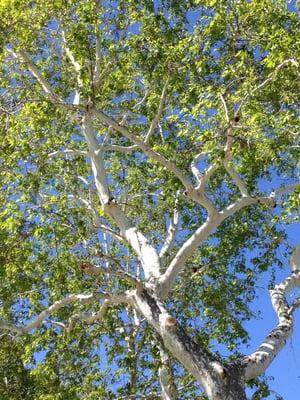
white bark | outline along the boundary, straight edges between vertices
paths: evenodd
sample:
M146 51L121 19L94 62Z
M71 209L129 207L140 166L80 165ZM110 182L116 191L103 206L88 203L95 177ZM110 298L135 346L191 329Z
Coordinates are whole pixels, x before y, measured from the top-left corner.
M147 155L162 165L176 176L177 176L187 190L192 190L192 184L188 177L172 162L167 159L159 153L151 149L151 147L127 128L119 124L112 118L107 115L101 111L94 108L92 110L92 114L104 124L112 127L118 132L135 144Z
M175 207L174 209L172 218L169 225L167 235L164 243L159 253L159 256L162 261L162 263L164 263L166 256L171 249L175 241L176 236L179 224L179 212L177 206L177 204L178 200L176 199L175 203Z
M50 306L39 314L33 321L27 324L21 326L15 325L3 320L0 320L0 329L9 331L21 334L30 332L35 329L39 327L44 321L48 317L63 307L72 303L78 302L82 304L90 303L95 300L102 299L108 299L113 297L109 294L92 293L94 294L72 294L67 297L57 301Z
M55 156L67 154L76 155L81 156L88 157L88 152L74 149L65 149L63 150L59 150L48 154L48 157L51 158L55 157Z
M31 322L22 326L15 325L5 321L0 321L0 329L11 331L19 334L29 332L41 325L45 319L64 306L74 302L87 303L99 299L107 299L96 314L77 314L70 318L70 327L77 319L89 323L93 323L103 316L108 304L128 302L144 316L163 341L164 345L169 351L202 385L209 399L218 400L246 400L243 388L244 379L249 380L263 373L290 336L293 328L293 312L300 302L288 306L285 295L295 287L300 287L299 256L299 247L293 254L291 263L294 273L270 291L273 306L278 316L279 322L276 328L268 335L263 344L252 354L226 368L211 354L193 341L168 312L161 302L167 295L178 274L182 271L187 260L193 253L225 219L231 216L244 207L254 204L266 204L272 206L276 204L273 197L250 197L244 183L230 164L230 152L233 141L228 111L225 99L221 96L228 128L227 141L224 148L225 158L224 165L229 175L240 190L242 197L221 211L217 211L210 200L204 194L206 183L218 168L218 164L210 165L202 176L196 165L198 155L192 165L192 170L198 182L197 188L185 173L172 162L149 146L148 142L159 122L165 101L167 82L162 93L158 110L144 139L137 136L129 129L93 106L78 107L84 115L82 122L82 129L88 146L93 175L99 198L105 212L118 226L121 238L125 238L137 255L144 270L146 281L153 281L146 291L140 281L123 271L106 271L128 280L136 286L136 290L129 291L124 295L95 294L85 295L81 294L71 295L54 303L41 313ZM104 151L109 150L129 151L138 147L146 154L176 176L186 189L186 196L207 209L209 217L183 244L164 273L160 275L160 261L158 253L148 240L128 219L120 206L112 199L107 180L104 159ZM93 130L93 118L129 139L134 145L130 147L99 145ZM15 52L10 49L6 50L18 60L25 63L52 103L67 106L55 93L49 82L45 79L26 52ZM298 68L298 64L294 59L282 62L269 77L250 92L241 102L240 108L253 93L266 85L283 66L290 63ZM99 59L100 51L98 42L97 46L98 58L94 73L94 79L97 85L101 80ZM66 47L66 52L72 63L79 79L80 75L80 67ZM294 188L298 183L274 191L274 197ZM167 248L174 238L172 231L165 244Z
M273 290L270 290L270 294L273 307L278 316L278 324L268 335L256 351L250 355L244 358L243 363L246 367L245 372L245 379L248 380L252 379L264 373L267 368L283 347L292 333L294 320L293 316L294 306L290 307L287 302L286 298L286 294L296 287L300 287L300 272L297 270L289 277L284 280L280 284L275 286Z
M38 69L32 61L31 59L25 51L15 52L11 49L7 47L7 50L14 58L20 62L24 62L25 63L32 74L38 81L43 89L46 95L48 95L51 101L55 103L63 103L62 99L59 98L55 93L49 82L44 78Z
M205 223L200 227L196 231L190 238L186 240L177 253L169 265L167 269L164 274L160 276L159 283L159 295L162 299L168 294L169 290L176 278L180 272L184 268L186 260L189 258L202 242L206 240L209 236L219 225L221 220L218 213L213 216L209 217Z
M163 106L164 108L166 97L168 84L169 82L169 76L163 88L160 100L158 109L156 114L152 121L149 129L144 140L145 143L147 144L149 141L156 128L157 127L163 111Z
M115 294L110 296L110 297L105 299L101 306L100 305L99 311L92 313L81 313L73 314L69 319L68 324L64 326L64 327L69 333L77 322L83 322L87 324L92 324L103 319L109 306L118 304L127 303L128 299L126 294Z
M293 272L294 271L300 270L300 243L299 243L294 250L291 256L290 261L290 266Z
M80 101L80 97L81 93L80 92L83 86L83 82L81 76L81 66L77 60L75 58L67 43L67 42L64 30L62 30L63 48L74 69L76 75L77 85L77 86L74 97L73 102L74 105L79 105Z
M242 195L242 196L247 197L249 196L246 186L235 170L230 164L228 159L225 158L224 163L223 163L226 170L232 179L233 181L238 187Z
M213 382L221 382L222 378L219 371L223 370L223 368L214 357L195 343L184 331L177 322L175 318L169 314L161 303L145 290L141 292L137 291L132 293L132 303L137 310L145 317L162 339L165 346L175 358L181 362L187 369L203 386L209 396L211 396L215 386ZM221 397L215 397L215 400L221 400Z
M187 260L199 246L202 243L210 236L225 219L233 215L242 208L252 204L261 204L274 205L274 199L269 197L259 197L255 198L251 197L242 197L230 205L222 211L218 212L217 211L208 217L204 224L199 227L185 242L178 251L165 272L159 279L159 285L158 292L161 297L162 298L166 297L170 288L178 275L184 267Z
M171 360L164 347L160 342L159 344L159 349L160 355L161 365L159 369L159 377L161 389L161 396L162 400L174 400L178 399L178 391L175 383L175 379L173 374Z
M133 227L119 205L115 201L111 201L111 195L108 187L105 169L103 153L102 151L97 151L99 146L93 131L91 116L86 115L83 119L83 130L88 146L92 165L92 169L95 182L100 201L106 214L112 218L120 229L120 235L125 238L132 247L137 255L143 267L146 279L149 280L152 278L159 278L160 262L158 254L154 247L150 243L146 237L134 226Z

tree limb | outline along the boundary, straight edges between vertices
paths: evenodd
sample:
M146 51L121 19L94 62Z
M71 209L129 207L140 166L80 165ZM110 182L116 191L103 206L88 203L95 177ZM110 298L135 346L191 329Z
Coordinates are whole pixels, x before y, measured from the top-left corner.
M112 118L107 115L101 111L96 109L97 108L92 108L91 113L104 124L112 127L118 132L122 135L127 138L141 149L144 153L157 162L162 165L168 170L174 174L182 183L187 190L192 190L192 184L188 177L172 162L167 159L159 153L151 149L151 147L141 139L133 133L126 127L121 125Z
M236 112L238 114L248 99L253 96L254 93L265 86L271 81L272 81L278 72L285 66L289 64L291 64L296 67L298 68L299 66L298 62L294 59L287 59L277 66L274 71L270 73L268 77L262 82L258 85L243 98Z
M81 66L75 58L72 51L70 49L67 44L65 33L63 29L62 30L62 37L63 47L67 56L71 63L74 69L76 75L77 85L78 86L76 91L75 94L73 102L74 105L78 105L80 102L80 91L83 85L83 82L81 76Z
M171 360L162 343L159 342L158 347L159 345L159 350L160 354L161 364L158 370L161 389L161 396L162 400L174 400L178 399L178 389L177 389L171 363Z
M117 270L113 268L109 268L107 267L103 268L100 266L89 264L88 268L85 269L84 272L89 275L94 275L94 276L106 274L119 277L131 283L140 290L144 287L143 286L141 281L130 274L128 272L120 270ZM116 262L116 261L112 256L108 258L114 262Z
M169 290L179 273L184 267L187 260L199 246L202 243L206 240L209 236L224 220L243 208L252 204L264 204L274 206L275 202L274 197L242 197L223 210L219 212L216 211L210 215L204 223L185 241L169 265L164 274L160 277L157 289L160 297L163 298L168 294Z
M159 257L160 257L162 261L164 260L166 255L170 250L172 247L176 237L177 229L178 231L179 219L179 212L177 207L178 199L176 199L175 203L175 207L173 212L173 216L170 222L170 224L168 228L168 232L164 243L159 253Z
M159 276L160 266L160 262L158 254L155 248L150 243L146 237L134 226L130 222L121 208L115 201L111 201L112 197L109 190L105 169L103 154L103 151L99 151L98 147L99 147L93 131L91 118L89 115L85 115L83 119L83 132L88 144L92 167L93 174L100 201L103 207L104 212L114 220L120 230L120 235L126 239L137 255L143 267L145 273L146 279Z
M225 158L223 164L226 170L232 179L239 189L243 197L248 197L249 195L248 191L246 187L246 186L233 167L229 164L229 160Z
M85 323L88 324L92 324L100 320L104 317L109 306L114 305L125 303L129 302L128 301L126 294L112 294L109 298L105 299L101 306L100 307L99 311L98 311L94 313L80 313L74 314L69 318L69 322L68 323L65 327L68 333L69 332L73 329L73 328L76 323L80 321Z
M168 76L165 84L163 88L162 93L160 99L159 106L156 114L152 121L149 129L145 137L144 142L145 143L147 144L148 143L158 124L163 111L163 108L165 103L167 91L167 88L169 83L170 77Z
M0 320L0 329L15 332L19 334L27 333L39 327L44 321L49 316L63 307L72 303L77 302L84 304L89 303L95 300L102 299L108 299L112 296L108 294L95 293L90 294L74 294L67 296L67 297L57 301L50 306L39 314L33 321L27 324L21 326L15 325L3 320Z
M65 149L63 150L59 150L48 154L49 159L50 158L60 155L66 154L70 154L82 156L87 157L89 156L88 152L74 149Z
M57 95L55 93L52 87L48 81L44 78L37 68L28 55L25 51L14 52L11 48L7 48L7 50L14 58L20 62L22 62L26 63L30 71L38 81L41 85L45 93L48 95L52 102L57 103L63 103L63 100Z
M275 196L283 194L293 190L297 188L300 188L300 182L296 182L282 187L275 190L274 193Z
M287 340L292 333L294 320L293 316L293 312L300 303L296 302L290 307L287 302L286 297L287 293L295 288L300 287L300 270L295 270L292 275L285 279L279 284L274 287L274 289L270 290L270 294L273 307L278 317L278 324L267 336L264 341L254 353L242 359L242 364L245 368L245 377L246 381L250 380L265 372L266 369L284 346Z

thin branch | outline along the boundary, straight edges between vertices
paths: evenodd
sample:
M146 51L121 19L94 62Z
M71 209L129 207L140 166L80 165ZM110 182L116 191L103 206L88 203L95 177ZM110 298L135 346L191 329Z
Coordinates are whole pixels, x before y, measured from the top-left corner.
M126 154L138 149L139 147L136 145L127 146L115 145L106 145L102 147L100 151L116 151L121 152Z
M7 48L7 50L14 58L20 62L22 62L26 63L30 71L38 81L41 85L44 91L49 97L53 103L63 103L63 100L57 95L55 93L49 82L44 78L30 58L27 53L23 51L17 52L15 52L11 49Z
M66 35L65 37L65 32L62 28L61 32L62 30L63 47L65 51L67 56L71 63L75 71L77 80L78 88L80 88L83 86L83 82L81 78L81 66L75 58L72 51L70 49L67 44Z
M229 164L229 160L225 158L223 164L226 170L232 179L239 189L242 195L242 196L247 197L249 196L248 190L247 190L246 186L238 174L233 167Z
M289 64L291 64L297 68L299 67L299 66L298 62L294 59L289 59L285 60L275 68L275 70L271 73L269 75L263 82L258 85L243 98L236 112L238 114L243 106L249 98L253 96L254 93L265 86L271 81L275 78L280 69Z
M94 226L95 228L103 230L104 232L108 234L113 238L121 242L124 242L125 240L126 239L119 234L103 224L94 224Z
M209 166L200 177L200 175L198 175L200 179L199 182L199 183L195 189L196 192L200 193L204 193L205 189L205 186L209 179L211 178L218 168L219 167L217 163L214 164ZM199 174L201 174L200 171Z
M162 165L168 170L174 174L182 183L187 190L192 190L192 184L188 177L184 174L180 168L179 168L172 162L167 159L162 155L156 151L152 150L150 146L124 126L121 125L112 118L107 115L101 111L94 108L91 111L92 115L93 115L106 125L114 128L115 130L135 144L148 156Z
M178 198L176 198L175 203L174 211L173 212L173 216L170 222L170 224L168 228L168 232L164 243L159 253L159 257L164 261L165 257L171 249L174 243L176 236L179 224L179 213L177 205L178 203Z
M95 29L96 46L95 47L95 64L93 74L93 84L95 91L99 88L101 81L101 58L102 60L101 53L101 43L100 30L98 24L96 24ZM100 15L101 10L99 2L96 0L94 4L95 6L95 16Z
M193 159L191 163L191 170L197 181L200 184L202 180L203 175L201 173L198 167L197 168L197 163L206 156L206 154L202 152L198 154L193 158Z
M66 326L67 333L68 332L70 332L73 328L77 321L78 322L83 322L90 325L100 320L104 317L109 306L114 305L116 305L129 302L127 297L126 294L114 294L109 296L111 297L106 299L105 299L98 312L92 313L78 313L73 315L69 318L69 322Z
M145 143L147 144L148 143L158 124L163 111L163 106L164 108L167 93L167 89L170 79L169 75L164 86L162 92L160 99L159 106L156 114L152 121L149 129L145 137L144 142Z
M107 294L94 293L90 294L72 294L67 297L57 301L50 306L39 314L32 322L21 326L15 325L3 320L0 320L0 329L15 332L19 334L27 333L39 327L44 321L48 317L63 307L70 304L75 302L79 302L80 304L84 304L89 303L95 300L104 299L110 298L111 295Z
M70 154L82 156L87 157L89 156L89 153L86 151L77 150L73 149L66 149L62 150L59 150L48 154L48 157L51 158L55 157L56 156L66 154Z
M100 229L107 233L112 237L117 240L123 242L125 241L125 238L123 237L118 233L113 230L107 226L101 223L101 220L96 210L88 200L81 197L76 197L73 195L69 195L68 198L73 198L78 201L82 204L90 211L91 211L95 220L95 223L93 223L93 227L97 229Z
M139 147L136 145L127 146L117 145L108 145L106 144L110 135L113 130L113 126L110 126L106 137L101 145L97 151L97 152L104 151L118 151L126 154L138 149ZM133 106L132 110L127 111L123 116L120 122L119 123L120 125L124 125L131 111L138 109L146 100L148 96L150 89L151 88L147 88L144 95L142 99L140 100Z
M158 373L159 373L159 378L161 389L161 396L162 400L174 400L178 399L178 390L175 381L174 373L173 372L171 359L164 347L163 343L160 340L158 344L161 362Z
M300 188L300 182L296 182L282 187L275 190L274 192L275 196L283 194L293 190L297 188Z
M103 267L90 264L88 264L88 266L84 271L86 274L95 276L100 275L106 274L119 277L133 284L138 288L140 289L144 286L142 286L142 282L127 272L121 270L117 270L113 268L107 268L109 267L103 268ZM109 259L114 262L117 262L113 257L109 257L109 255L104 255ZM102 256L104 256L103 253Z
M148 97L150 90L150 86L145 89L145 91L144 96L133 106L132 110L135 110L139 108L139 107L143 105Z
M225 100L222 94L220 94L220 98L223 105L223 106L225 113L226 120L229 125L230 122L229 115L227 105Z

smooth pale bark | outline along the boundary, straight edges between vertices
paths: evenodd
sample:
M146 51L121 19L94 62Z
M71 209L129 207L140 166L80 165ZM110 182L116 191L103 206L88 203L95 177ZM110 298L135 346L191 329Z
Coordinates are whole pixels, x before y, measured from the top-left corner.
M153 277L158 277L160 269L160 262L158 254L154 247L150 243L148 239L134 226L129 221L123 211L112 197L109 190L105 168L103 151L99 151L99 145L93 131L92 120L90 116L86 115L83 119L82 126L84 135L87 141L94 179L100 201L106 214L110 216L116 223L120 230L121 236L125 238L137 254L144 269L146 278L150 280Z
M160 342L159 344L159 349L160 355L161 365L159 369L159 377L161 389L161 396L162 400L174 400L178 399L178 391L176 386L174 377L172 369L171 360L164 347Z
M146 290L140 291L136 290L129 295L132 304L147 320L159 335L168 351L200 382L204 389L206 394L210 400L246 400L244 389L243 370L240 365L229 368L225 368L217 358L199 345L189 337L173 316L168 313L163 304Z
M267 336L264 341L254 353L244 358L243 362L246 366L245 375L246 380L250 380L260 375L264 372L284 346L287 340L292 334L294 321L293 312L295 308L299 306L298 302L291 306L287 303L286 296L289 292L295 288L300 287L300 271L296 270L290 276L274 287L274 289L270 290L270 294L273 307L278 317L278 324Z
M185 242L181 247L169 265L164 274L160 276L159 281L158 293L161 298L166 297L177 276L184 267L187 260L194 252L218 227L225 219L233 215L241 209L252 204L259 204L274 205L274 199L270 197L242 197L230 205L222 211L218 212L216 211L211 214L207 219Z

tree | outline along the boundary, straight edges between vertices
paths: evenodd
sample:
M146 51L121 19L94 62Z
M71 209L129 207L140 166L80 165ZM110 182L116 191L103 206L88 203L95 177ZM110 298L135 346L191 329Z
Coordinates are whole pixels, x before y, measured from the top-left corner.
M300 301L287 300L288 293L300 286L300 246L291 251L285 229L288 224L298 222L299 200L299 69L299 21L295 10L289 10L285 1L154 1L60 1L1 0L0 4L1 44L1 231L1 330L8 343L4 349L11 365L18 365L26 383L34 388L31 395L35 399L175 399L246 399L246 386L257 387L252 399L267 397L269 392L261 377L293 332L293 313ZM242 323L254 317L249 304L257 295L257 281L268 270L271 300L279 321L256 351L245 356L241 352L242 345L251 340ZM275 273L284 266L278 250L290 257L291 273L280 283ZM12 358L11 345L19 348L24 349ZM219 345L224 345L231 356L224 357Z

